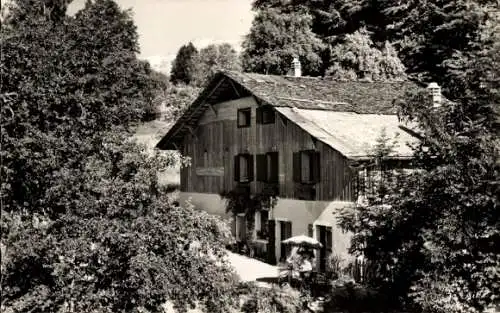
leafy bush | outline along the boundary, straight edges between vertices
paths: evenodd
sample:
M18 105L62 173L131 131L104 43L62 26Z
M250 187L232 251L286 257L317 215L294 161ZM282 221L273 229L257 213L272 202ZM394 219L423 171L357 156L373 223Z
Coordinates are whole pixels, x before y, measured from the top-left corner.
M242 300L243 302L241 309L242 312L249 313L299 313L302 309L303 299L301 299L299 293L290 289L268 288L259 287L252 283L242 283L237 287L237 292Z
M351 251L357 254L363 254L374 266L375 271L370 284L386 288L408 305L416 305L422 310L429 312L482 312L485 308L499 299L500 291L499 279L500 255L497 247L500 236L500 221L498 213L499 142L498 131L499 127L498 110L500 84L497 65L500 49L498 44L485 50L481 58L471 61L466 72L465 96L452 103L443 99L440 108L433 107L427 92L410 93L400 104L400 116L404 121L418 124L415 128L421 141L414 148L413 166L417 169L404 175L404 179L394 179L392 184L385 183L385 188L377 190L377 195L372 200L359 205L353 210L347 210L342 218L342 226L354 233ZM383 157L377 164L384 164ZM388 174L392 175L391 171L383 170Z
M2 211L2 241L7 247L2 271L3 305L20 310L28 310L38 308L41 312L52 311L68 306L81 312L99 309L104 311L131 310L138 307L143 307L156 312L166 300L171 300L178 306L192 305L196 301L210 308L211 312L224 310L231 302L232 287L236 282L236 277L224 257L226 239L230 236L227 229L222 228L220 219L186 208L170 206L171 199L164 196L159 188L154 174L162 163L161 159L151 157L132 143L123 144L121 136L108 136L97 155L90 156L78 176L64 175L58 178L57 190L53 190L55 197L67 211L58 214L54 212L40 213Z
M334 312L339 311L352 313L371 312L389 312L395 309L397 304L396 299L392 298L392 295L385 294L379 290L358 284L357 284L351 279L340 278L331 282L331 291L327 297L327 300L324 307L326 312Z
M196 303L210 312L227 312L233 303L233 288L237 278L226 260L224 245L230 235L217 218L195 211L191 208L175 206L158 181L157 173L178 161L173 157L150 152L133 142L129 130L143 118L152 94L152 79L147 66L136 58L137 36L131 17L111 0L88 1L83 10L71 17L65 15L65 2L17 0L1 31L3 61L0 66L6 82L0 85L2 150L1 185L2 311L29 312L137 312L141 311L162 312L163 303L170 301L183 310Z

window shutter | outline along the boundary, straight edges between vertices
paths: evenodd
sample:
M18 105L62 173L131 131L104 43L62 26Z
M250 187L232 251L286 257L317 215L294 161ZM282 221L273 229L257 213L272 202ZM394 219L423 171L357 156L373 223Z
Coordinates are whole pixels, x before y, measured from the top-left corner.
M269 178L270 176L270 182L271 182L275 183L279 181L279 157L278 152L272 152L268 154L270 154L271 164L271 172Z
M312 161L311 159L312 173L312 181L316 183L319 182L320 182L320 174L321 170L320 161L320 153L318 152L313 152L311 155Z
M293 181L296 182L301 182L301 156L300 152L295 152L297 153L293 153Z
M326 251L331 252L333 247L332 240L332 231L331 227L327 227L326 230L326 247Z
M269 107L269 113L268 111L269 117L269 123L273 123L273 124L275 123L276 113L273 108Z
M256 123L258 124L262 124L263 122L263 109L262 107L258 107L256 110Z
M234 180L236 181L240 181L240 165L239 160L240 156L239 155L235 155L237 156L234 156L234 160L233 164L234 168Z
M250 155L249 153L247 160L248 164L247 169L248 167L248 179L249 181L253 181L254 179L254 160L253 155Z
M285 240L286 239L287 239L291 237L292 237L292 222L290 221L286 221L285 224L286 232L285 230L286 236Z
M256 156L256 180L262 182L266 181L267 175L267 162L266 155L264 154L259 154L257 155Z
M308 224L308 236L312 238L313 238L314 233L313 232L313 224Z

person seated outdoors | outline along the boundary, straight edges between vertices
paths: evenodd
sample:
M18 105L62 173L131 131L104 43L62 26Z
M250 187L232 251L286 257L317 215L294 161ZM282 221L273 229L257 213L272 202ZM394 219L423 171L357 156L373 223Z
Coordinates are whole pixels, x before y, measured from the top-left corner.
M304 287L308 286L311 282L312 277L313 265L314 253L307 249L303 249L305 250L300 251L301 259L298 265L299 274L301 279L302 285Z
M299 271L301 274L301 276L303 276L310 273L312 270L312 264L310 259L308 255L304 255L302 258L300 263L299 264Z

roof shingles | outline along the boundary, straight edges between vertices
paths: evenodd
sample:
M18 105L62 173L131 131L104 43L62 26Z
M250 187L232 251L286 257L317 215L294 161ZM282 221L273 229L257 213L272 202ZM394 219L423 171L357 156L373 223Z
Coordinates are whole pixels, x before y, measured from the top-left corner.
M420 88L414 83L409 81L385 82L353 81L337 81L325 78L279 76L227 71L216 74L209 85L200 95L158 144L158 148L165 149L180 144L183 134L187 132L186 122L197 123L191 119L197 120L206 108L206 100L209 95L218 88L221 82L228 79L262 101L273 106L282 114L315 137L340 152L348 158L360 158L367 157L367 146L374 144L384 128L392 138L396 133L402 134L397 140L399 144L393 156L406 158L411 156L411 151L405 143L409 142L414 143L415 139L408 133L401 129L396 114L396 107L393 102L402 98L407 90ZM213 101L223 101L217 96Z
M281 107L296 107L300 109L320 109L332 111L361 113L368 114L396 114L396 109L392 101L402 98L405 92L412 88L418 87L413 83L408 81L382 82L356 81L337 81L327 78L279 76L233 72L224 72L227 76L247 88L251 93L274 106Z

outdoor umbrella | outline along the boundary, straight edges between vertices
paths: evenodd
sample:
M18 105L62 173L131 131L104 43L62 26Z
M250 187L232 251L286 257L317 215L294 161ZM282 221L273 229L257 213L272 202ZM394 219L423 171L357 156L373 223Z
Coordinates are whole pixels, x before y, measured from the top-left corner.
M318 249L322 247L321 243L315 239L304 235L299 235L301 236L294 236L282 241L282 243L287 244L292 246L296 246L309 248Z

